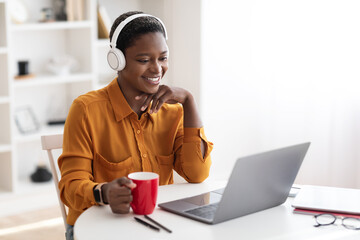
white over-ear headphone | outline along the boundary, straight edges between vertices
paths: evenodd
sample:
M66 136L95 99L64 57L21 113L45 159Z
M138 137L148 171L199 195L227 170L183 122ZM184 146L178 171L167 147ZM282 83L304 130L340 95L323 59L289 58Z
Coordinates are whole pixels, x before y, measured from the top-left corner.
M110 66L113 70L120 71L124 69L125 68L126 62L124 54L120 49L116 48L116 45L118 37L123 28L130 22L135 19L141 17L146 17L146 16L155 18L156 19L160 22L164 31L166 41L167 39L167 34L165 26L162 21L158 18L154 16L147 14L135 14L128 17L119 24L113 34L110 45L110 49L107 55L107 60Z

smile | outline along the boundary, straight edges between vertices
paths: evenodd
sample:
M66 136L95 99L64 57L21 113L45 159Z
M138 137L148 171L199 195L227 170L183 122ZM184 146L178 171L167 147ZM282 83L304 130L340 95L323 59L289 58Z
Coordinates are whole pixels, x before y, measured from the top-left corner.
M161 77L159 76L157 77L144 77L144 79L148 82L152 84L159 84L161 79Z

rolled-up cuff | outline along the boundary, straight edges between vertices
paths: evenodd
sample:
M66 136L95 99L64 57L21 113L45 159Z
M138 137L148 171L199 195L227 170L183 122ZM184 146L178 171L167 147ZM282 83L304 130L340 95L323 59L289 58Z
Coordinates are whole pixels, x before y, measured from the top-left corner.
M204 129L203 127L199 128L184 128L184 139L183 141L184 143L201 142L201 140L203 140L205 144L205 151L203 159L205 161L208 157L213 148L213 143L208 141L205 134Z

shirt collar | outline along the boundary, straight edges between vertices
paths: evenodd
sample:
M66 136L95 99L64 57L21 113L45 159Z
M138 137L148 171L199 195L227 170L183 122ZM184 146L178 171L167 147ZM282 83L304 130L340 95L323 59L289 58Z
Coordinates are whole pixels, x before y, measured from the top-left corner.
M132 110L124 96L117 81L116 77L107 87L107 91L109 96L110 102L114 111L115 117L117 122L121 121L123 119L132 114L132 113L136 115L136 113ZM153 121L153 117L149 112L151 104L143 115L142 118L146 117L147 116L152 121Z
M107 87L107 91L109 96L110 102L114 111L115 117L118 122L120 121L132 113L133 113L133 111L127 102L121 90L119 84L118 86L117 78L115 78Z

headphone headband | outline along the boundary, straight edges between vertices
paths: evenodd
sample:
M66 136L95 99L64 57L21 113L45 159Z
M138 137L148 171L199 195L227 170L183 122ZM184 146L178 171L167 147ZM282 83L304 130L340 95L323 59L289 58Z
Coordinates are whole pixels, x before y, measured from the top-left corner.
M126 60L124 54L121 50L116 48L116 43L121 31L128 23L137 18L142 17L151 17L157 19L157 21L159 21L162 26L164 33L166 41L167 39L167 34L165 26L162 21L158 18L148 14L135 14L128 17L119 24L115 30L112 37L110 44L110 49L107 55L107 60L111 68L116 71L120 71L125 68L126 64Z
M119 35L122 30L128 23L137 18L144 17L152 17L159 21L162 26L163 29L165 34L165 38L167 41L167 32L164 23L158 18L154 16L147 14L135 14L128 17L119 24L113 34L110 45L112 49L113 48L116 48L116 43Z

